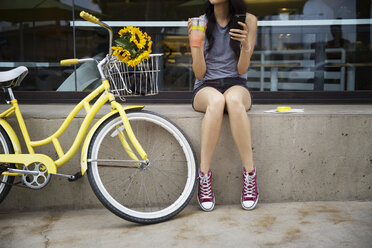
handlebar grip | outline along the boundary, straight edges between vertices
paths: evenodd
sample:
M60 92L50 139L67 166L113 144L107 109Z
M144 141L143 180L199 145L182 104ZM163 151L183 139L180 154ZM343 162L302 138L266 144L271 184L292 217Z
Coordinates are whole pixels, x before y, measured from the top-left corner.
M92 15L84 11L81 11L80 13L80 17L81 17L87 21L97 24L98 24L99 20L99 19Z
M60 63L62 66L69 65L78 64L78 59L64 59L66 60L61 60Z

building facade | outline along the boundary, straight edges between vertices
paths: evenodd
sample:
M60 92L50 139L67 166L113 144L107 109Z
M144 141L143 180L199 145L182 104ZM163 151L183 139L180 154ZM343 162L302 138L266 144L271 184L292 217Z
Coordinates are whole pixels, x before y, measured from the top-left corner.
M187 18L203 15L205 0L38 0L1 0L0 5L0 70L7 70L22 65L28 66L29 74L15 91L19 98L52 101L58 96L59 101L78 99L97 85L98 74L93 63L67 67L62 67L59 63L60 59L92 57L100 60L107 52L109 47L107 31L97 26L83 21L79 16L79 12L83 10L90 12L113 27L115 35L122 26L137 26L151 35L153 42L153 52L164 54L160 64L162 69L159 75L159 89L161 93L152 101L189 102L195 78L191 66L192 62L187 33ZM248 85L256 98L268 103L271 99L284 100L326 102L332 99L343 102L372 100L372 3L367 0L245 0L249 12L257 16L258 20L257 41L248 74Z

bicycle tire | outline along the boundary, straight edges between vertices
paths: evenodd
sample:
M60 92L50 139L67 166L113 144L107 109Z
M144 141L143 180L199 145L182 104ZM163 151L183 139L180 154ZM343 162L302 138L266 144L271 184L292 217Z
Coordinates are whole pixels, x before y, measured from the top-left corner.
M9 137L9 136L4 129L0 126L0 154L12 154L14 153L14 149ZM12 186L11 184L12 184L14 180L14 176L0 175L0 203L5 199L9 192ZM12 168L16 168L14 164L9 164L8 166Z
M127 111L127 115L137 139L148 154L150 165L145 168L138 168L133 161L128 168L116 166L123 166L124 162L113 162L117 165L112 165L104 159L129 159L118 138L112 139L111 135L115 133L116 128L123 125L119 114L114 115L101 124L93 136L88 149L88 178L93 191L104 206L119 217L136 223L149 224L161 222L168 220L184 209L191 199L196 188L197 168L196 156L189 140L183 132L175 123L156 113L143 110ZM166 145L171 146L166 149ZM164 183L168 180L168 185Z

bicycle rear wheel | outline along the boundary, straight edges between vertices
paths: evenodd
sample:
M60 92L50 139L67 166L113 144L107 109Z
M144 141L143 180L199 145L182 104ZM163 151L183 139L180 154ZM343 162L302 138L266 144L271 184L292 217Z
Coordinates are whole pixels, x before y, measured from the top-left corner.
M88 177L93 190L104 206L120 217L133 222L142 223L153 223L165 221L179 213L190 201L195 190L197 170L195 154L187 137L173 122L158 114L147 111L128 111L127 115L137 139L148 155L149 164L131 160L120 141L118 129L124 133L129 142L119 114L114 115L101 124L94 135L89 146L88 155Z
M14 153L13 145L12 144L8 135L4 129L0 126L0 154L10 154ZM14 180L14 176L0 175L0 203L3 201L9 192L12 186L11 184L12 184ZM15 168L15 164L1 164L1 168L9 167L11 168Z

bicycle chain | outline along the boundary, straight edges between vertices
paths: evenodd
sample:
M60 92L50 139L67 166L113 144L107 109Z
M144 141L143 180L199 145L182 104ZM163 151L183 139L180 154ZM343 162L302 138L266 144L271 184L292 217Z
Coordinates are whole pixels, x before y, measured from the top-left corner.
M28 188L27 186L23 185L17 185L21 183L21 182L14 183L0 182L0 184L3 184L13 186L24 188ZM4 165L6 165L6 163L1 163L0 166L0 171L1 173L7 170L8 167Z
M14 186L22 188L26 188L28 189L30 188L24 185L17 185L21 183L21 182L14 183L0 182L0 184L11 185L9 186Z

